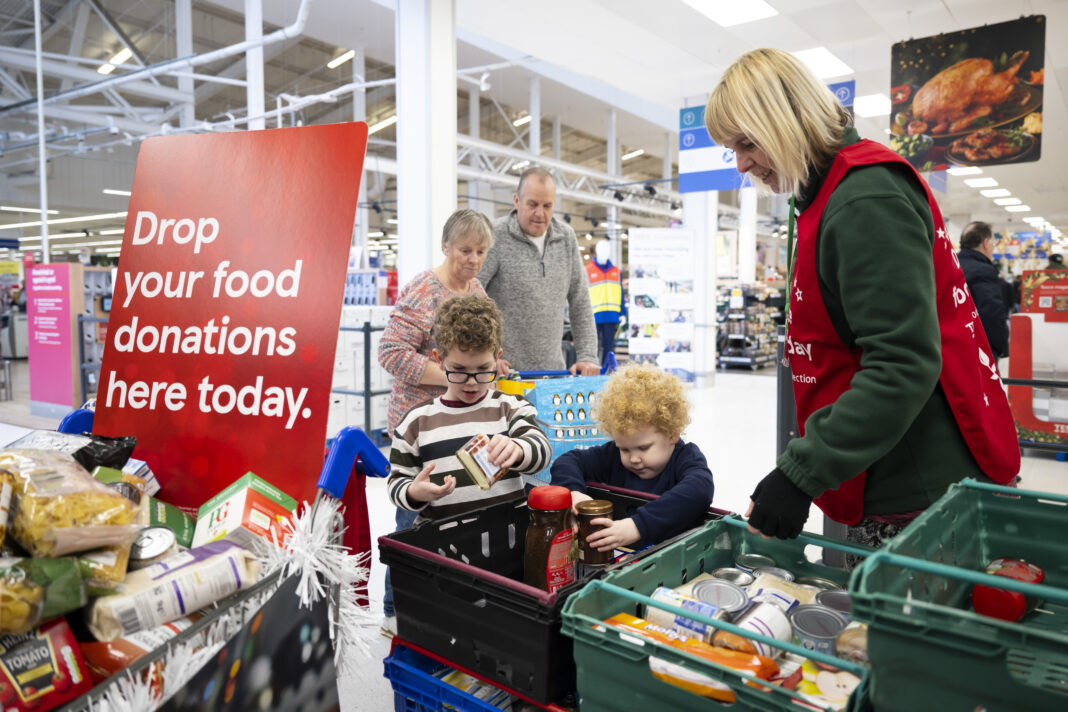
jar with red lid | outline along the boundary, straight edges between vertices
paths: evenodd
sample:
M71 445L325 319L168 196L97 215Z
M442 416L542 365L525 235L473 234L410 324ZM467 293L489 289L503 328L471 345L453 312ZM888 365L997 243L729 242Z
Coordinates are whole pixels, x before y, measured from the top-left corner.
M524 568L524 580L527 584L548 592L553 593L571 583L575 580L574 562L572 557L573 533L569 520L572 503L570 490L564 487L547 485L535 487L529 494L527 502L530 514L530 522L526 534Z
M1020 593L985 585L975 585L972 594L972 603L976 612L988 616L1011 622L1017 622L1027 613L1035 609L1039 601L1033 597ZM1044 570L1035 564L1020 559L1010 558L996 558L985 567L985 573L1014 579L1022 582L1037 584L1044 580Z

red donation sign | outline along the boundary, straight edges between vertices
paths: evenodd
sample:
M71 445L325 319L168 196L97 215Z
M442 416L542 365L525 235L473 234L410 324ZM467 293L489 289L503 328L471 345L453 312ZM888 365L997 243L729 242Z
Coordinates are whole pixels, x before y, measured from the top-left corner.
M312 499L323 458L329 396L347 264L367 137L367 124L352 123L250 132L151 138L142 142L132 190L99 385L94 431L107 436L135 435L139 441L134 455L148 462L164 489L164 499L179 506L196 507L250 469L296 499Z

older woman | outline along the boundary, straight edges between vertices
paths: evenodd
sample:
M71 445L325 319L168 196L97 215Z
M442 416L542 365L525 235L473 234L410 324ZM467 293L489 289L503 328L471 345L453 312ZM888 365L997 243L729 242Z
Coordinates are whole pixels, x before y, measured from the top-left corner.
M404 415L414 406L443 394L447 383L444 371L431 357L434 346L431 330L438 304L448 297L473 293L486 296L484 289L476 278L494 238L492 225L486 216L474 210L464 209L451 214L444 227L442 239L443 264L419 274L402 289L380 343L378 357L381 365L395 377L389 401L387 423L390 437ZM387 569L385 588L383 634L395 634L395 615L389 574ZM398 509L396 513L397 531L410 527L419 513Z
M793 440L752 494L748 516L752 531L788 539L800 533L813 500L833 519L850 526L849 540L875 545L893 535L945 492L949 484L965 477L1011 482L1021 463L1013 422L992 356L934 198L924 180L895 152L858 136L848 112L799 60L780 50L762 49L747 53L728 68L707 102L705 117L710 137L736 152L738 170L769 192L790 193L798 211L797 246L791 264L787 344L801 437Z

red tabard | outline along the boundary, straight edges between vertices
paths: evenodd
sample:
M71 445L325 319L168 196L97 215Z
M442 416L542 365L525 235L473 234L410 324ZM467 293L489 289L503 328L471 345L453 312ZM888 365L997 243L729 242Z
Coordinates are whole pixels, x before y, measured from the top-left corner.
M959 428L970 451L985 474L996 482L1007 483L1019 472L1020 454L1014 423L992 353L938 207L929 187L921 179L932 214L936 236L933 252L937 310L941 339L942 368L939 379ZM834 329L819 289L816 257L818 229L828 199L849 170L857 166L894 162L911 167L902 157L877 143L866 139L840 150L815 200L798 218L797 247L791 288L786 351L789 358L800 434L804 436L806 420L813 412L835 402L849 387L854 374L861 369L861 349L850 350ZM851 526L862 520L866 473L861 473L814 500L831 519Z

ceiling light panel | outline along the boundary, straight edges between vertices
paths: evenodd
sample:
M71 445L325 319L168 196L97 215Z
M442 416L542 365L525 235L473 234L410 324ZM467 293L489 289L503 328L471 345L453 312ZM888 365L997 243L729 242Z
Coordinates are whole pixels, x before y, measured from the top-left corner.
M853 69L846 64L823 46L791 53L809 67L818 78L823 79L853 74Z
M1006 206L1004 209L1010 212L1028 212L1031 210L1030 206L1024 205L1014 205L1010 206Z
M683 2L704 15L722 27L731 27L778 15L778 11L763 0L683 0Z
M991 189L981 190L980 193L983 197L992 198L1003 198L1011 196L1011 192L1009 190L1002 188L995 188Z
M891 114L891 99L883 93L875 94L855 97L853 106L856 115L865 118L870 117L885 116Z
M1007 197L1005 198L998 198L994 200L995 204L1001 206L1018 205L1022 203L1022 202L1019 198Z
M950 168L946 171L949 175L958 176L965 176L982 174L982 169L972 166L967 166L963 167L958 167Z
M964 181L967 186L974 188L992 188L998 186L998 183L995 179L988 177L980 178L967 179Z

